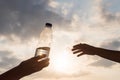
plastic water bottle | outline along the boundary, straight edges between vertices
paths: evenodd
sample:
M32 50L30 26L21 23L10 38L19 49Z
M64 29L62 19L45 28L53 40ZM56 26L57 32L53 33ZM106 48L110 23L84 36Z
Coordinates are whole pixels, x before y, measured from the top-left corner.
M50 52L50 48L52 40L52 24L50 23L46 23L44 28L40 34L40 38L39 41L40 39L38 46L37 50L36 48L35 56L38 56L39 54L39 56L44 54L48 57Z

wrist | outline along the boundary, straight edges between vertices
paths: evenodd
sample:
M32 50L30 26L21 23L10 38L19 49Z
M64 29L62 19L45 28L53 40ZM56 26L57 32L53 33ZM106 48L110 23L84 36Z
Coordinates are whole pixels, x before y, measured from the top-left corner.
M95 54L92 55L97 55L101 54L102 50L102 49L98 47L94 47L93 49L93 53Z
M105 53L106 50L101 48L96 47L95 55L101 56L101 55Z

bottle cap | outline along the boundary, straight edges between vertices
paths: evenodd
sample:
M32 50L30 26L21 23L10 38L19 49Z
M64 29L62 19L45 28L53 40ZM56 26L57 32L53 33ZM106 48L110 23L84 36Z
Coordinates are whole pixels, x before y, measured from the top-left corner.
M46 23L47 28L48 27L52 27L52 24L50 23Z

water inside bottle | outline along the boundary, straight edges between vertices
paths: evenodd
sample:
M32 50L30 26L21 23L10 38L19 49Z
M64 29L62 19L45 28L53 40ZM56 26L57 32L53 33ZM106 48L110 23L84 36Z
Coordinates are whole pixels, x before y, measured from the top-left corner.
M44 54L47 56L45 57L48 57L50 52L50 47L40 47L36 49L35 56L40 56Z

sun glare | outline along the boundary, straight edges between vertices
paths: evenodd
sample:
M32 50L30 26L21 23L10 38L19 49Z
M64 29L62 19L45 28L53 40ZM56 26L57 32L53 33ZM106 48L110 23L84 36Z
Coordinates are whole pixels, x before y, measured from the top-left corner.
M75 69L74 71L73 62L71 56L69 56L69 55L66 51L65 53L59 54L54 56L54 59L52 60L53 70L57 72L64 73L65 73L69 74L70 72L70 74L73 73L74 73Z
M57 71L62 72L66 72L64 71L68 70L69 66L70 68L69 59L66 54L62 54L60 55L58 57L57 56L55 61L54 59L53 66L54 64L54 69Z

